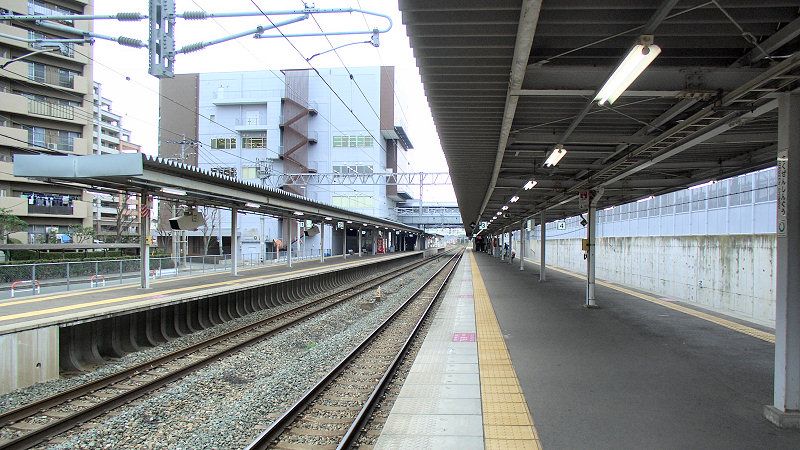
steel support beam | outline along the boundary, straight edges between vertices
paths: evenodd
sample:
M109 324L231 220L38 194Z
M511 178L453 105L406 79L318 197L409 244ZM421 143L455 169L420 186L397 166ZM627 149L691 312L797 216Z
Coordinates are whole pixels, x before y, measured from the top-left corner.
M139 222L140 232L140 284L141 288L146 289L150 288L150 278L149 280L150 264L149 254L150 246L150 216L142 213L141 209L147 207L149 212L149 197L150 193L146 190L142 190L141 194L140 223Z
M295 226L294 220L289 216L287 216L286 219L288 239L287 240L287 265L291 268L293 263L292 254L292 247L293 229ZM298 242L299 245L299 239Z
M546 281L546 211L543 209L540 213L540 219L539 217L540 225L540 268L539 281L542 282Z
M324 254L325 236L325 229L326 225L324 220L320 222L320 262L324 262L325 258Z
M800 19L799 17L786 25L754 48L746 55L737 60L734 66L745 66L750 65L763 59L768 56L772 52L778 49L800 35Z
M527 240L525 235L526 233L525 224L526 220L522 220L520 223L520 253L519 251L520 266L519 270L524 272L524 263L525 247Z
M347 245L346 241L347 237L347 228L346 223L343 227L342 238L342 251L343 259L346 259L347 255Z
M490 183L485 193L484 199L475 221L479 222L488 202L492 195L502 164L503 158L516 112L518 97L510 95L512 91L520 89L524 79L536 29L542 5L542 0L523 0L517 31L509 85L507 91L502 123L500 129L500 135Z
M777 189L777 254L775 352L774 387L774 403L765 407L764 412L766 418L780 427L800 428L800 251L800 167L800 130L797 126L800 121L800 93L780 95L779 100L779 129Z
M587 284L585 306L589 308L597 307L595 295L595 270L596 266L595 262L596 218L597 214L596 210L596 206L593 201L589 206L588 213L587 235L588 245L586 258L587 266Z
M238 276L238 261L239 255L237 238L238 230L238 209L234 207L231 210L231 228L230 232L231 246L231 275Z

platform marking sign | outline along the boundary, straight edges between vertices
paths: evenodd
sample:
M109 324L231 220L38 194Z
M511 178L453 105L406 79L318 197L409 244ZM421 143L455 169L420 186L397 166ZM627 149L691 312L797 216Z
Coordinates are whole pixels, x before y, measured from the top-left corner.
M778 153L777 164L777 227L776 231L778 237L786 237L787 233L787 205L788 183L788 149L780 149Z
M453 333L452 340L452 342L475 342L476 340L476 333L472 332L468 332L470 333Z

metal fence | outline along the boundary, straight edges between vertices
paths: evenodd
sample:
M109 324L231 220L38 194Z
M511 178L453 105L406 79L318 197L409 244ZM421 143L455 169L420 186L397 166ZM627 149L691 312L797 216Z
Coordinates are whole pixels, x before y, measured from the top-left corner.
M4 299L48 293L52 293L130 283L134 284L140 282L140 269L141 259L106 260L0 265L0 299ZM230 255L206 255L200 256L150 258L150 279L172 278L218 272L228 271L232 268ZM239 268L288 264L288 257L286 251L242 254L239 258ZM319 248L300 252L292 250L292 261L314 260L320 257ZM326 250L326 256L330 254L330 250Z

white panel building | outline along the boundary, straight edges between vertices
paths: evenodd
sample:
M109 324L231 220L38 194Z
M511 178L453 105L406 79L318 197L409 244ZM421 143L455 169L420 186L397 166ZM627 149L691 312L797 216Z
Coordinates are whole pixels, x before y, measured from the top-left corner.
M275 174L307 173L367 174L389 172L405 172L408 167L406 152L412 147L400 122L395 117L394 71L392 67L319 69L320 76L309 70L262 71L188 74L161 81L162 100L160 125L162 129L160 155L256 184L274 185ZM396 219L395 204L410 197L395 186L344 183L340 185L284 185L283 189L326 203L378 217ZM240 214L238 225L242 252L245 258L272 250L272 241L287 236L286 220ZM230 222L229 212L206 211L206 217L215 219L214 234L227 254L229 244ZM299 244L303 253L320 252L319 236L304 238ZM164 143L169 139L165 131L184 136L195 145L181 147ZM342 248L341 233L328 233L325 237L324 249ZM190 253L203 253L197 242L203 232L197 232L189 238ZM357 251L357 229L348 232L348 247ZM194 104L198 113L194 118L188 116ZM371 252L371 241L361 246ZM176 102L189 108L173 108Z

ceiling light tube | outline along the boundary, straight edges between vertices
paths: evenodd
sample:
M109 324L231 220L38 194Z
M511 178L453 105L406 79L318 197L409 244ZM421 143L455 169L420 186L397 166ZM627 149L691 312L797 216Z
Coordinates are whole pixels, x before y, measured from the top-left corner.
M179 189L165 187L161 189L161 192L168 194L180 196L185 196L187 195L186 191Z
M638 77L655 59L660 54L661 50L657 45L652 44L652 35L646 35L640 37L638 44L633 46L624 59L617 68L601 89L595 98L599 105L612 104Z
M646 197L638 200L635 202L640 203L644 202L654 199L654 196L651 195L651 196Z
M553 167L566 155L567 151L561 146L557 146L559 147L554 148L548 156L544 163L544 167Z
M260 205L255 203L247 202L249 203L245 203L245 206L251 208L260 208Z
M514 195L510 200L511 203L515 203L519 200L519 196Z
M505 211L509 209L510 208L506 205L504 205L503 207L502 205L502 210Z
M332 217L325 217L324 220L329 221L333 220L332 219Z
M303 216L304 214L304 213L299 211L295 211L293 214L297 216Z
M523 187L524 190L529 190L533 188L538 182L533 180L529 180Z

